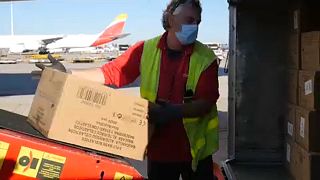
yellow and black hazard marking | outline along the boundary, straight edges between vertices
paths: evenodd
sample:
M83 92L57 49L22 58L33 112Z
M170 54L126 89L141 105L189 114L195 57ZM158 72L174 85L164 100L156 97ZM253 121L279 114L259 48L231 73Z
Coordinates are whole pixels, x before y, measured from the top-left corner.
M18 156L14 171L15 174L19 174L25 176L41 179L55 179L59 178L63 168L66 158L61 156L56 155L41 151L22 146L20 150L20 152Z
M1 170L3 163L5 160L6 155L9 147L9 143L8 143L1 141L0 142L0 170Z
M114 178L114 180L132 180L133 178L133 176L132 176L118 172L116 172Z

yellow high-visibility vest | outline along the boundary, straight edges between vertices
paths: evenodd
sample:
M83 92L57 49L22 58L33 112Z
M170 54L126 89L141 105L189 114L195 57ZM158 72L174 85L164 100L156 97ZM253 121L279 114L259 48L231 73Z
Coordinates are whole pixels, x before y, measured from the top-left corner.
M194 118L184 118L183 121L186 132L190 143L192 159L192 167L195 172L199 160L203 159L217 151L219 147L219 136L218 131L219 123L218 118L217 107L215 104L210 113L202 117ZM158 37L145 41L142 56L140 68L141 77L140 96L152 102L156 101L159 82L160 65L161 57L161 50L157 46L162 36L158 36ZM216 57L213 51L200 42L196 41L194 45L193 52L190 58L188 77L186 87L186 91L191 90L195 92L201 73L207 69L211 64L215 62Z

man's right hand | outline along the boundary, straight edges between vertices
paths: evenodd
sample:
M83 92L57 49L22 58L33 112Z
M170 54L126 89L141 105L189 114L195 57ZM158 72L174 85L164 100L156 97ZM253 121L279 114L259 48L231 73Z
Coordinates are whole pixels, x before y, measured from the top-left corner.
M56 59L49 53L48 56L49 62L50 60L51 65L45 65L42 63L36 63L35 65L42 70L43 70L47 67L49 67L56 70L63 72L67 72L67 71L64 65Z
M156 124L156 126L162 126L166 124L171 121L178 120L183 118L182 108L181 105L176 105L168 103L163 103L157 104L149 103L148 120L149 118L150 122Z

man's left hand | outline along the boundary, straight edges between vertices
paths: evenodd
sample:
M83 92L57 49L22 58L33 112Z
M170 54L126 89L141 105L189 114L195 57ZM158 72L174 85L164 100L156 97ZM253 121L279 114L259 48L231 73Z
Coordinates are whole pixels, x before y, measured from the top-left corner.
M49 62L50 60L51 65L49 65L47 66L42 63L36 63L35 65L42 70L43 70L47 67L49 67L56 70L63 72L67 72L67 71L64 65L56 59L49 53L48 56Z

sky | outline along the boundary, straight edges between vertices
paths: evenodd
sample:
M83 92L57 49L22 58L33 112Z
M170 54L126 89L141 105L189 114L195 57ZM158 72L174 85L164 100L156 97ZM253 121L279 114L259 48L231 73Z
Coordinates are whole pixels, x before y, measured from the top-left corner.
M163 33L164 31L161 24L162 13L169 1L170 0L33 0L35 1L13 2L14 26L14 31L16 35L29 35L69 34L95 34L100 33L119 13L128 13L128 18L124 31L132 34L121 40L130 44L142 40L148 39ZM229 28L228 24L229 18L228 5L227 0L202 0L203 13L202 14L202 21L200 25L198 40L206 42L228 43L228 35ZM10 16L10 3L0 3L0 35L8 35L11 33Z

